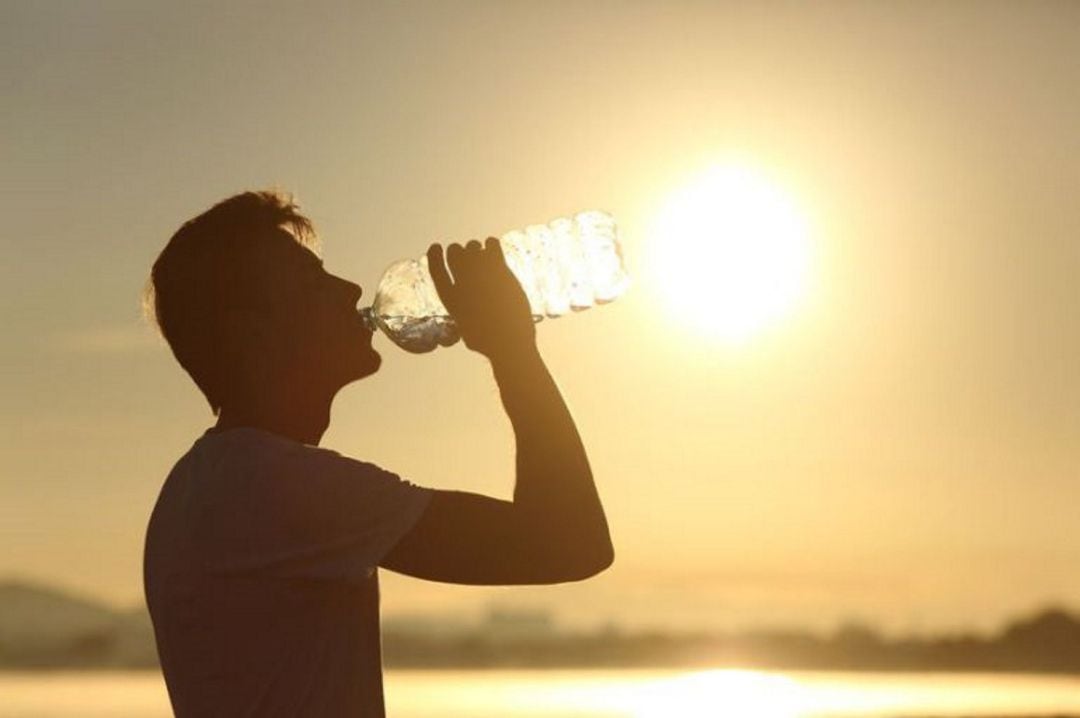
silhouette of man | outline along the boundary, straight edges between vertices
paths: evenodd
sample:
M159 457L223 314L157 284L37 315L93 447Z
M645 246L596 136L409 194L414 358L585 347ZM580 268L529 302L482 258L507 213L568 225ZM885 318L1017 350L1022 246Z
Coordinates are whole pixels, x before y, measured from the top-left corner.
M465 346L488 359L516 440L516 481L512 503L472 493L423 489L382 468L319 447L336 393L345 385L376 373L381 360L356 309L362 288L325 271L315 251L313 226L288 197L272 192L248 192L227 199L180 227L156 260L147 289L148 306L177 359L206 396L218 420L176 464L163 485L147 529L144 563L145 591L172 706L177 716L383 716L377 584L379 567L430 580L463 584L544 584L580 580L604 570L614 559L606 521L575 424L537 349L527 298L503 262L497 239L429 249L428 258L436 288L458 326Z

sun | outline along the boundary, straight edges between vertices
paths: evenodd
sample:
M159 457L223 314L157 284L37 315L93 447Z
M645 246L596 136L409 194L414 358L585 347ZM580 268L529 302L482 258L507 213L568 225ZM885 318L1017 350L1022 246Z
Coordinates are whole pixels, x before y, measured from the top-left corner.
M808 290L811 259L807 223L797 204L778 185L746 165L718 165L671 195L656 216L650 232L648 269L667 302L667 312L728 344L742 344L789 315L799 304Z

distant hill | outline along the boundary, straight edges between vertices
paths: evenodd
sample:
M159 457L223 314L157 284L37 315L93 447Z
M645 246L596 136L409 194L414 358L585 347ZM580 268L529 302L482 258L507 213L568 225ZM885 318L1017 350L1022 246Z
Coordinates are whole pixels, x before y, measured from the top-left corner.
M562 631L548 614L491 613L486 621L474 624L417 617L407 621L389 620L384 623L384 658L388 666L442 668L529 667L590 667L729 666L786 669L891 670L958 670L1060 672L1080 674L1080 617L1062 608L1049 608L1012 622L994 636L956 635L886 639L869 626L844 626L826 637L803 631L759 631L725 634L671 634L660 631L628 633L612 627L594 631ZM16 581L0 581L0 669L101 668L152 668L158 666L152 627L145 608L121 611L94 600L52 588Z
M56 589L8 579L0 583L0 667L19 668L104 667L122 668L152 667L157 665L151 624L145 610L119 611L100 602Z

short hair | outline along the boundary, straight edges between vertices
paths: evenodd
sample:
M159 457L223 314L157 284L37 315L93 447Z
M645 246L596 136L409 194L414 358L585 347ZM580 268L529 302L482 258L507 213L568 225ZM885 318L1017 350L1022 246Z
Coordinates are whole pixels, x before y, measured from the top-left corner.
M185 223L170 239L154 263L143 294L144 315L155 323L177 359L206 397L215 415L219 413L229 387L228 366L222 352L223 320L230 307L239 306L244 291L252 288L248 260L266 238L277 230L287 228L298 244L318 253L317 238L311 221L300 213L298 205L289 194L273 190L244 192L230 197Z

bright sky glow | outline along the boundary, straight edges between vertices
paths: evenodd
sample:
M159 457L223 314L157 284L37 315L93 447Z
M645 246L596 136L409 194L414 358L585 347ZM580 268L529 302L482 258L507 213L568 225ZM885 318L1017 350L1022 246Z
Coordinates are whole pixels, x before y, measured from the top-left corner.
M766 177L742 165L722 165L713 168L670 196L656 218L650 236L652 255L649 266L670 307L670 311L697 328L730 344L740 344L791 313L806 293L810 267L810 246L806 221L792 199Z

